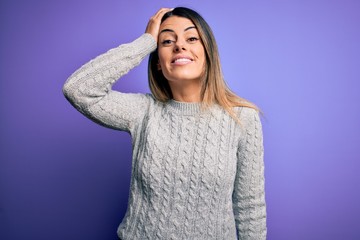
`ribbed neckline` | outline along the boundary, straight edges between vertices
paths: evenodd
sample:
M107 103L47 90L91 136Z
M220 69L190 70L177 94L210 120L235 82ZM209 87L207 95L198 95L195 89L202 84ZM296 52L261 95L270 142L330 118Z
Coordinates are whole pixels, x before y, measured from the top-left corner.
M199 102L181 102L171 99L173 100L169 100L168 104L170 108L170 110L178 114L185 115L192 115L197 114L201 112L201 103Z

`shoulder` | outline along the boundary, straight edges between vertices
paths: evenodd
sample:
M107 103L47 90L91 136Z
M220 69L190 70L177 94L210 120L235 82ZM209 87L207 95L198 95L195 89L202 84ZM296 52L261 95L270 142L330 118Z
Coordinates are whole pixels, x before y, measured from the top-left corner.
M235 107L234 110L236 114L240 121L240 124L244 126L246 128L261 127L261 122L259 114L259 111L253 108L247 107Z
M137 93L125 93L117 91L111 91L109 94L111 98L115 98L120 104L120 102L124 104L131 105L135 105L152 104L156 101L154 98L151 94Z
M138 98L139 99L143 102L143 105L146 105L149 112L150 111L161 111L167 104L166 102L162 102L157 99L150 93L143 94L139 93L134 93L136 94L132 94L134 98Z
M122 109L127 110L123 112L137 112L139 115L144 114L148 111L151 111L158 108L161 108L163 104L156 99L155 98L152 94L146 93L126 93L115 91L111 91L107 97L109 101L106 102L115 103L114 107L118 109Z
M247 121L250 120L250 121L254 119L255 118L259 118L259 114L258 110L254 109L255 108L245 107L234 107L234 111L235 111L237 115L240 119L241 120Z

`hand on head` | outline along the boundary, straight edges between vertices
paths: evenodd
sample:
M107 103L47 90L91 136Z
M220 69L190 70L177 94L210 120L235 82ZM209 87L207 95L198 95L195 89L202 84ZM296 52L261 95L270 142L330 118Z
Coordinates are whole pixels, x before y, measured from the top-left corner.
M158 37L161 21L162 17L168 12L173 10L173 8L161 8L156 14L151 17L147 25L145 33L148 33L152 35L156 41L156 42L158 41Z

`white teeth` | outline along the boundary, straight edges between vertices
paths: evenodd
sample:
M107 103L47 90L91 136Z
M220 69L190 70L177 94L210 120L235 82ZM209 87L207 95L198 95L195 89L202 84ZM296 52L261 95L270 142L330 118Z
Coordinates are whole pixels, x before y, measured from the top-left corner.
M180 62L191 62L191 60L186 58L181 58L177 59L174 61L175 63Z

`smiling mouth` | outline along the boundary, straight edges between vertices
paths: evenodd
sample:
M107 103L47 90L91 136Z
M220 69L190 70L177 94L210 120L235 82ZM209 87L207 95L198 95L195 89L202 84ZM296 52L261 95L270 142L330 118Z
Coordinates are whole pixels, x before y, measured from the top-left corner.
M177 58L179 59L174 59L176 60L172 61L173 64L178 65L183 65L191 62L194 61L188 58Z

